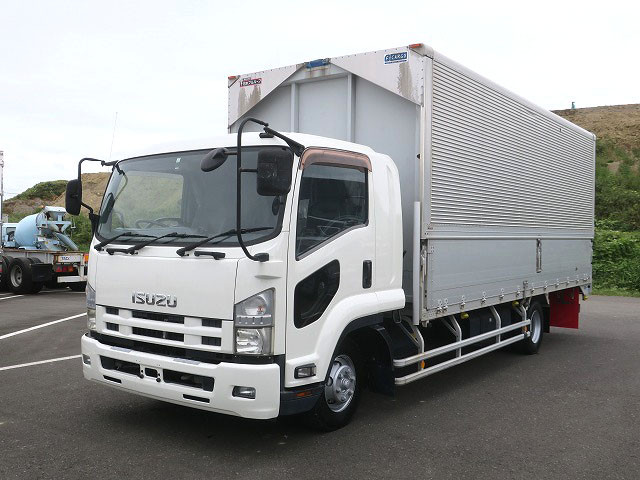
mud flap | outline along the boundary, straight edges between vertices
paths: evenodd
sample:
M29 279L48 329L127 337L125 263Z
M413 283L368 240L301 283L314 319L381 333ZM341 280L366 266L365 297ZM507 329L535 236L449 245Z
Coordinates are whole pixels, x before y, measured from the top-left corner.
M52 278L52 264L38 263L31 264L32 277L32 281L36 282L40 282L44 283L50 281Z
M580 308L579 299L580 291L578 287L570 289L554 292L549 295L550 307L550 326L557 327L579 329L579 316Z

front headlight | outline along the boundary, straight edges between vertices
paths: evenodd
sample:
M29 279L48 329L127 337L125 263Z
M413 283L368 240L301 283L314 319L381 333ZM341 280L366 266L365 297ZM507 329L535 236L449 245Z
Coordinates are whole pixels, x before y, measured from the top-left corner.
M268 355L272 354L272 337L274 302L274 289L269 289L246 299L235 305L234 312L235 336L235 349L237 354L262 355Z
M96 330L96 291L87 282L86 293L87 317L87 326L89 330Z

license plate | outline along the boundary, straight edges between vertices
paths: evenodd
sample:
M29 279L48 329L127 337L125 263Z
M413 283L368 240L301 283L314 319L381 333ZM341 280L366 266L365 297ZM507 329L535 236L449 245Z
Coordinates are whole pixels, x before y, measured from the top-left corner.
M57 257L57 262L60 263L72 263L81 262L83 256L79 255L60 255L58 256Z

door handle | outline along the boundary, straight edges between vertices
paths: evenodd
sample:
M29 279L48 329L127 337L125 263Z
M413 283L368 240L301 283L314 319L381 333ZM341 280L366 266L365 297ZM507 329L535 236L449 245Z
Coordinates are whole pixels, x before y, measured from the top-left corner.
M372 261L370 260L363 261L362 285L363 288L367 289L372 286Z

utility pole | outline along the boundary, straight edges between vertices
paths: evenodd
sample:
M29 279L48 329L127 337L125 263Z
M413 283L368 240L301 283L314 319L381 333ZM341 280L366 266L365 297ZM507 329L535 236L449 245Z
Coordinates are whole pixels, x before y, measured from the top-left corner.
M2 240L1 236L2 236L3 213L3 210L2 210L4 198L3 181L3 172L4 164L3 155L3 151L0 151L0 244Z

